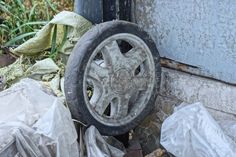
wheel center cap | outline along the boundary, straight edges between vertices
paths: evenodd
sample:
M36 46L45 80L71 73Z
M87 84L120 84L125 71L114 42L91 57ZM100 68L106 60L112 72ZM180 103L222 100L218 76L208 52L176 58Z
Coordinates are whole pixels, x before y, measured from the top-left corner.
M111 78L111 86L114 91L118 93L124 94L130 89L132 82L131 83L132 79L131 72L127 71L129 70L124 69L120 69L116 71Z

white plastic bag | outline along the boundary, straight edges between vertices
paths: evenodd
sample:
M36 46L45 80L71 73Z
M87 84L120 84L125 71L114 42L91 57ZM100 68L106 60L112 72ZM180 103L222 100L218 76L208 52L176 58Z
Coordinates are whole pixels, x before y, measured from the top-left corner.
M17 155L25 157L74 157L79 157L79 152L77 140L77 134L69 111L58 98L50 94L39 82L29 79L25 79L6 90L0 93L0 156L13 156Z
M217 122L219 123L219 124L227 136L228 135L235 143L236 141L236 121L230 120L221 120Z
M161 143L169 152L178 157L236 157L236 145L224 132L221 128L211 116L204 107L201 103L194 103L196 104L189 105L179 109L164 121L161 131Z
M126 154L125 153L118 149L108 144L105 140L101 135L97 129L93 126L91 126L86 130L85 135L85 140L87 151L87 156L90 157L122 157Z

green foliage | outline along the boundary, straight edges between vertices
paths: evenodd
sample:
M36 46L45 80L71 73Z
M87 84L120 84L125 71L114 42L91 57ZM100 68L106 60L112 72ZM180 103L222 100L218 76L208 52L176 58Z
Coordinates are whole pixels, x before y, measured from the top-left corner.
M5 19L5 21L0 26L0 45L7 45L5 46L14 45L18 45L24 42L30 38L44 25L58 12L59 12L60 7L59 9L60 4L59 1L43 0L0 0L0 17Z
M57 36L57 25L55 25L52 37L51 50L49 57L55 60L56 60L57 54L58 56L58 51L61 50L61 49L65 43L67 39L68 27L66 26L63 27L64 31L64 34L61 44L57 46L56 42Z

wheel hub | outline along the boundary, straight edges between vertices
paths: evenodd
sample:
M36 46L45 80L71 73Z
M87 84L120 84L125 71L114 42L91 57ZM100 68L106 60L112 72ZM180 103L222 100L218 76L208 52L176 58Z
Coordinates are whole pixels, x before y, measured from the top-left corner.
M130 71L126 69L123 68L118 70L112 75L111 80L111 86L114 91L115 92L120 94L124 94L128 92L131 87L132 83L132 76Z

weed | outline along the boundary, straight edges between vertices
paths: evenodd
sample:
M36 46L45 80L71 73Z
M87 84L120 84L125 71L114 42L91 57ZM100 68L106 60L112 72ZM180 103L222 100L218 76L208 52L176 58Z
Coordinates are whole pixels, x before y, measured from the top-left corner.
M43 26L57 13L61 10L72 10L73 2L72 0L65 1L63 0L0 0L0 18L5 20L0 24L0 45L10 46L14 45L18 45L24 42L33 36Z

